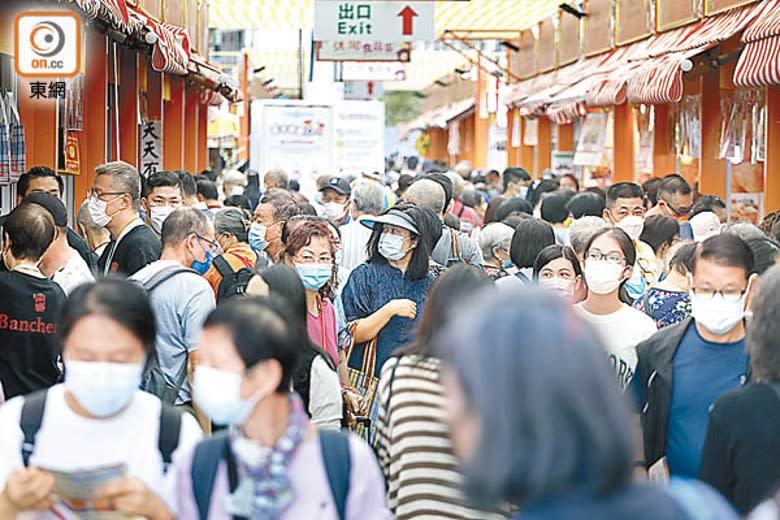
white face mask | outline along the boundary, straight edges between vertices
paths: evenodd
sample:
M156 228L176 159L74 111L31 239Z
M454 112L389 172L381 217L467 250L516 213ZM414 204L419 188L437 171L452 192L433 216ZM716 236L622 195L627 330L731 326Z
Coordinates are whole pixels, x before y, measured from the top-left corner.
M162 232L162 227L164 222L168 217L175 209L175 208L167 206L154 206L149 208L150 212L149 217L153 228L158 232Z
M539 285L541 286L560 293L566 296L573 296L575 281L557 277L551 277L549 278L539 278Z
M93 415L100 417L106 417L116 414L126 406L132 399L135 393L140 387L145 363L118 363L78 361L66 359L65 387L86 410Z
M616 226L626 232L633 242L639 240L644 228L644 218L637 216L631 215L624 218L616 224Z
M108 203L96 197L93 198L88 201L88 209L90 217L95 225L99 227L105 227L112 221L112 217L107 215L106 211Z
M341 221L346 213L345 206L336 202L328 202L323 205L324 216L329 220L337 223Z
M712 333L719 336L727 333L733 329L745 316L744 304L746 303L744 294L739 300L731 301L723 298L722 294L717 294L710 298L702 297L693 293L690 295L692 306L692 315L696 322Z
M603 260L587 260L584 272L585 277L589 290L596 294L608 294L616 290L620 285L623 280L622 274L625 267L619 264L613 264Z
M194 398L198 405L209 417L214 423L221 425L240 426L246 421L257 403L265 397L262 392L258 392L248 399L240 398L241 385L243 378L241 374L216 369L204 366L196 366L194 376L193 392Z

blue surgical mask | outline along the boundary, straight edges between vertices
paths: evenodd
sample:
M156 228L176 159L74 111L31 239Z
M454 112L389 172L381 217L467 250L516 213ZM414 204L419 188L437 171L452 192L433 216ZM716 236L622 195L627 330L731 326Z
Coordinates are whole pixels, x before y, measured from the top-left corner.
M267 229L264 225L254 222L253 222L250 227L248 234L248 242L251 248L256 252L264 251L268 245L266 238Z
M210 251L205 251L205 261L202 262L196 259L194 259L190 267L198 273L198 274L203 275L208 271L212 264L214 256Z
M402 249L404 238L400 236L387 233L383 233L380 238L378 248L380 254L387 260L399 260L405 256L407 252Z
M100 417L107 417L116 414L129 404L141 383L144 363L116 363L77 361L66 359L65 387L90 414Z
M193 387L193 396L198 405L214 423L221 425L240 426L247 420L255 406L265 396L259 392L248 399L242 399L240 395L243 376L241 374L220 370L200 365L195 367Z
M511 259L509 259L502 262L502 267L504 270L508 270L514 267L514 265Z
M318 290L331 280L333 266L329 264L295 264L296 270L305 288L314 291Z

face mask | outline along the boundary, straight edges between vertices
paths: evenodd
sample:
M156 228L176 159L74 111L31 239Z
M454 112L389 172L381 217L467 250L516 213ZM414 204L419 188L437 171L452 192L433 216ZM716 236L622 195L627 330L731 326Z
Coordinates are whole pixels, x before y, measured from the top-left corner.
M528 190L528 186L522 186L520 189L518 197L524 199L527 197Z
M552 277L550 278L540 278L539 281L540 286L541 286L560 293L567 296L573 296L575 280L568 280L557 277Z
M630 215L622 219L616 226L626 232L633 242L639 240L644 228L644 220L642 217Z
M332 274L332 270L333 266L328 264L295 264L296 270L305 288L311 290L318 290L330 281Z
M198 274L203 275L208 271L212 264L214 255L209 251L205 251L205 261L202 262L196 259L194 259L190 267L198 273Z
M744 294L738 301L731 301L724 299L722 295L718 294L711 298L705 298L691 293L692 314L697 323L701 324L707 330L716 335L723 335L732 330L745 316L744 307L744 303L745 299Z
M131 400L134 394L140 387L144 364L126 363L91 362L66 360L65 387L86 410L93 415L100 417L107 417L115 414L124 408Z
M88 209L90 217L95 225L99 227L106 227L111 221L113 217L106 215L107 203L106 202L96 197L89 200L88 205Z
M509 259L502 262L502 267L504 270L508 270L514 267L514 264L511 259Z
M266 238L267 229L264 225L253 222L250 226L248 234L248 243L253 250L257 252L264 251L268 245Z
M618 264L612 264L603 260L599 261L587 260L584 273L589 290L596 294L608 294L617 289L622 281L622 274L624 267Z
M167 217L176 209L168 206L155 206L150 208L150 219L152 226L156 231L161 232L164 221L168 218Z
M264 395L258 392L248 399L241 399L240 394L242 375L205 366L195 366L193 392L194 398L198 405L209 417L215 423L221 425L240 426L246 421L256 404L261 401Z
M379 245L379 252L386 260L399 260L407 254L402 248L404 238L400 236L383 233L380 238Z
M336 202L328 202L323 205L324 212L324 216L329 220L337 223L341 221L345 215L346 211L344 206Z
M234 196L243 195L244 191L244 188L240 186L234 186L230 188L230 189L227 196Z

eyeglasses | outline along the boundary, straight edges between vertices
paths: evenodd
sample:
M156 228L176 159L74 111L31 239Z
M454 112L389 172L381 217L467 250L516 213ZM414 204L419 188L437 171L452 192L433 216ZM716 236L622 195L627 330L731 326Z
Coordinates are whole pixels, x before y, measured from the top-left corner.
M196 233L195 234L196 238L200 241L206 243L208 247L203 249L209 252L214 256L218 256L222 254L222 249L220 245L216 242L208 239Z
M622 265L626 263L626 261L624 257L617 253L603 253L599 251L589 251L586 255L586 260L597 261L601 261L603 260L610 264L617 265L617 264Z
M724 300L734 302L739 301L747 291L747 289L728 288L719 290L709 288L691 287L691 290L695 296L705 299L712 299L719 294Z
M327 223L329 222L326 217L311 215L296 215L289 218L287 222L318 222Z
M313 254L304 253L303 255L294 257L295 263L306 264L322 264L326 265L334 263L334 258L329 254L324 254L317 258Z
M87 192L87 198L100 198L104 196L119 196L127 194L127 192L107 192L99 191L94 188L90 188Z

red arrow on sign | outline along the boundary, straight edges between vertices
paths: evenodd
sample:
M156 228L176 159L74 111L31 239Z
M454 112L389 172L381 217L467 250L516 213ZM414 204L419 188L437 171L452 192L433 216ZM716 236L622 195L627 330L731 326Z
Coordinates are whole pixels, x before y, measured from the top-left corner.
M396 15L402 18L402 35L407 36L411 36L413 33L413 18L419 15L409 6L406 6Z

